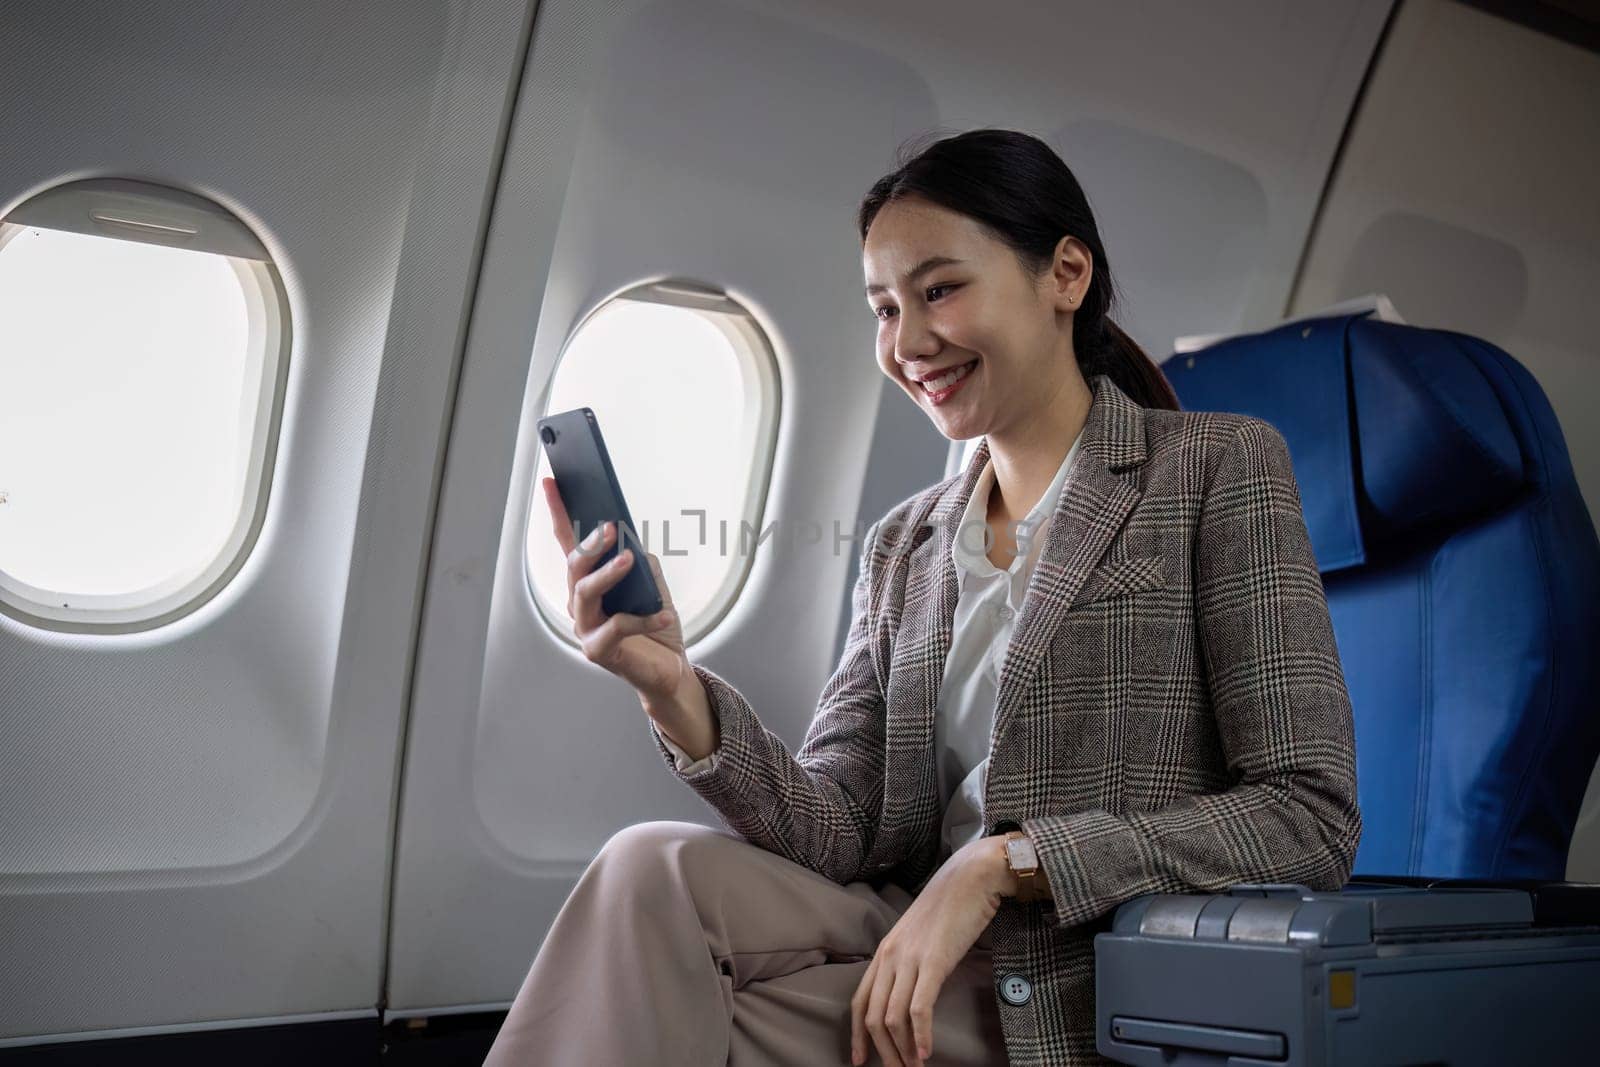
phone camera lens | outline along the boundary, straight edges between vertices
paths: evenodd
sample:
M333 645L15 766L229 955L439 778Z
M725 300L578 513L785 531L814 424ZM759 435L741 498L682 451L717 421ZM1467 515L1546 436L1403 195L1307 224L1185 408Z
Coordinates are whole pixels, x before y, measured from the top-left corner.
M540 434L542 441L546 444L551 444L554 442L556 435L554 430L547 426L540 428Z

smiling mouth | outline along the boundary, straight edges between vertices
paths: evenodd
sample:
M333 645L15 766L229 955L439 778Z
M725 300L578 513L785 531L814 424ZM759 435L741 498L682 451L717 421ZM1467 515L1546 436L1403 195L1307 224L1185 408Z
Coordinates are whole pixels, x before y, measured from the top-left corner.
M968 377L977 368L978 360L975 359L935 379L924 381L918 383L926 394L935 395L947 391L954 385Z

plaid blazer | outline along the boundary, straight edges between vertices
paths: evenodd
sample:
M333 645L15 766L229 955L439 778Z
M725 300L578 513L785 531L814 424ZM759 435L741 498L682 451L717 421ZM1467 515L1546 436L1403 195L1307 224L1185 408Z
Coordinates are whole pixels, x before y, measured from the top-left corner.
M1297 883L1335 891L1348 879L1360 836L1352 715L1323 588L1308 537L1286 443L1269 422L1235 414L1142 409L1105 376L1096 376L1076 470L1056 506L1000 674L984 810L987 834L1015 825L1032 838L1048 878L1054 902L1004 902L991 927L995 979L1021 974L1032 988L1021 1006L997 996L1010 1063L1023 1065L1109 1064L1096 1052L1093 937L1124 900L1156 892L1217 892L1239 882ZM796 755L768 730L733 684L698 664L721 735L708 767L685 775L658 736L655 741L670 771L697 791L741 837L838 882L893 880L916 894L933 874L941 817L934 766L934 720L959 589L950 543L989 451L985 440L963 472L914 495L874 523L865 539L846 646Z

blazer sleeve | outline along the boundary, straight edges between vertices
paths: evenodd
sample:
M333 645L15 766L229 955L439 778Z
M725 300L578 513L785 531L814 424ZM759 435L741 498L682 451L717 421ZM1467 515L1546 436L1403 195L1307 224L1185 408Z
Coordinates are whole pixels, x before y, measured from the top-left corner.
M1159 810L1115 815L1101 809L1026 820L1020 827L1033 841L1049 883L1058 924L1069 927L1095 919L1132 897L1159 892L1221 892L1238 883L1300 883L1317 890L1338 891L1350 875L1362 829L1357 800L1352 712L1321 580L1309 539L1287 446L1275 427L1251 418L1236 429L1206 489L1193 546L1197 622L1216 725L1235 785L1223 792L1185 797Z
M733 685L702 665L691 665L705 687L719 730L718 746L707 757L691 763L681 749L669 745L650 722L652 735L670 771L705 800L729 828L747 840L844 885L862 876L883 804L886 698L871 653L871 603L877 565L873 548L882 519L867 531L857 580L852 589L852 616L841 660L820 694L819 704L798 753L792 756L781 739L763 726L748 701Z

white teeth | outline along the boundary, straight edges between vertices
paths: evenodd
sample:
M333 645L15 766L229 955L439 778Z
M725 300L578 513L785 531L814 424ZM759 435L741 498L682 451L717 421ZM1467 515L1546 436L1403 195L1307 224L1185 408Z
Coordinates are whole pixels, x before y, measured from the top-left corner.
M949 387L969 373L976 366L976 361L956 369L936 379L928 380L921 383L925 391L932 393L941 391Z

